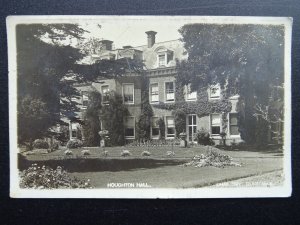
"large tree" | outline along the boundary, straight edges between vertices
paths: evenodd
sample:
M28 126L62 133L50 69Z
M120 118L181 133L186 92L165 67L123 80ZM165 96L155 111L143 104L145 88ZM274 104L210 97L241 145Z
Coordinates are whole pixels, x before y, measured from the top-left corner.
M79 96L78 90L73 86L74 82L79 83L90 82L102 77L110 78L122 76L127 72L138 72L142 67L141 63L131 59L109 60L103 60L95 62L89 65L84 65L80 62L88 53L82 49L73 46L69 40L77 39L80 43L84 38L84 34L86 31L76 24L21 24L16 27L17 49L17 63L18 107L18 140L19 144L23 144L27 142L32 142L34 139L47 136L50 127L58 123L62 123L61 118L64 117L74 119L74 112L79 110L75 102L72 101L72 97ZM40 115L45 115L45 119L39 120L31 114L30 118L28 108ZM27 123L31 123L30 127L24 128ZM39 103L42 107L36 107Z
M284 26L262 25L241 25L193 24L189 24L182 27L179 31L181 33L183 42L188 55L188 59L178 64L178 68L180 79L185 84L192 83L192 89L197 89L199 86L206 87L211 84L220 83L227 96L238 94L240 96L238 109L240 117L240 131L243 139L250 143L257 143L262 144L266 143L268 132L274 120L274 101L282 101L282 97L274 93L277 86L282 87L284 80L284 68L283 64L284 60ZM275 104L278 108L276 115L282 118L284 114L280 115L281 108L277 106L283 104ZM269 115L263 117L264 113ZM273 118L272 122L269 118Z

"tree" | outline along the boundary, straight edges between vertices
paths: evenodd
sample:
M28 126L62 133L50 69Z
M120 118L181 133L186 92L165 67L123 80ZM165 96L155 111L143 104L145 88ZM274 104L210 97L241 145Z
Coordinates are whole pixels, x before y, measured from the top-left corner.
M182 27L179 31L181 33L183 42L188 55L188 59L178 64L179 75L184 84L190 83L193 90L213 84L219 83L224 90L227 97L238 93L240 97L238 106L240 123L239 128L243 139L250 143L265 144L267 139L269 122L261 117L257 118L257 106L260 105L264 108L272 105L271 96L273 86L278 82L280 87L283 82L283 68L284 27L272 25L223 25L201 24L190 24Z
M76 94L76 90L66 83L63 78L70 70L76 61L83 57L79 50L69 45L63 45L60 40L68 38L80 38L85 31L74 24L31 24L27 25L23 24L17 26L16 30L17 46L17 74L18 96L18 129L19 143L21 144L27 141L31 141L42 136L47 136L50 127L59 122L61 109L68 106L66 101L62 105L60 101L61 96L68 96ZM30 117L29 113L40 110L40 117ZM72 105L70 100L68 105Z
M100 137L98 133L101 130L100 125L100 114L102 106L101 103L101 95L99 92L93 91L89 93L89 103L83 117L83 133L84 141L86 146L99 146L100 141Z
M72 39L83 40L83 34L88 31L81 28L76 24L22 24L17 26L16 30L17 46L17 75L18 97L18 111L19 115L18 122L18 136L22 137L19 141L19 145L29 140L33 140L39 136L33 130L30 139L28 135L23 133L29 131L23 127L28 122L26 117L20 116L27 114L21 110L29 108L20 105L25 103L31 105L29 101L22 102L27 95L34 101L39 101L44 104L45 111L50 115L49 121L45 124L36 122L34 117L31 122L37 126L29 128L39 131L45 136L49 135L49 128L59 123L63 124L62 117L76 119L74 112L79 111L78 105L72 101L72 97L79 97L80 92L72 85L75 83L81 83L94 81L100 77L112 78L122 76L127 72L136 72L142 69L142 63L131 59L109 60L101 60L89 65L82 64L81 61L87 52L82 49L74 47L67 41Z
M100 119L102 124L102 128L105 130L108 130L110 139L107 144L116 145L124 145L125 142L124 137L124 118L128 116L129 114L127 107L123 104L123 101L122 96L115 94L114 97L112 92L110 95L110 99L109 103L104 105L101 109L100 115Z

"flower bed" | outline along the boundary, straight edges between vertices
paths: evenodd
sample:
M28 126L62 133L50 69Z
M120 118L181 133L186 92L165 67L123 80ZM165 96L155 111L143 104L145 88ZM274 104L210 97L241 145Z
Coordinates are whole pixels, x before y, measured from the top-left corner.
M206 154L195 155L191 161L184 164L182 165L185 166L204 167L211 166L220 168L224 168L226 166L241 166L241 164L233 161L232 157L230 157L230 156L218 153L215 151L210 151Z
M20 172L20 187L23 188L49 189L53 189L76 188L91 188L90 181L88 180L82 180L75 177L71 177L68 172L64 170L59 165L55 170L47 166L41 166L41 167L36 164L32 164L29 168L24 170Z

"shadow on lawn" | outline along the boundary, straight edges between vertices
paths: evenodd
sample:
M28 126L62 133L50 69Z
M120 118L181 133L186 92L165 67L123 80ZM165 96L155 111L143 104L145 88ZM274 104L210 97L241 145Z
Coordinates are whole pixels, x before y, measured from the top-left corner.
M62 167L69 172L92 172L109 171L113 172L122 171L128 171L136 169L145 169L162 167L167 166L179 165L187 162L183 160L167 159L138 159L134 158L120 159L110 159L88 158L87 159L81 158L60 159L56 159L41 161L28 160L27 158L20 154L19 155L18 164L18 168L21 170L27 169L31 165L36 163L39 167L44 165L56 169L58 165Z

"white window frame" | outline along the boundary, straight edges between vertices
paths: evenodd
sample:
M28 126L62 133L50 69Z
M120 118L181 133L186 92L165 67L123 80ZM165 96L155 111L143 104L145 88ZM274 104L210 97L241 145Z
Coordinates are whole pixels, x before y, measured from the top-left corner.
M185 85L185 97L186 101L196 101L197 99L197 93L198 95L197 91L191 92L192 93L189 92L191 84L187 84L189 85ZM193 93L195 93L196 97L194 98L189 98L189 95Z
M196 127L196 132L195 134L192 130L192 133L194 133L194 136L197 132L197 115L195 114L188 114L186 117L186 127L187 125L186 131L188 132L186 132L188 135L187 140L190 141L189 138L190 138L189 127ZM195 116L196 120L196 124L194 125L189 125L189 116ZM196 142L196 141L195 139L194 141L192 137L192 142Z
M109 85L102 85L101 88L102 99L102 103L106 104L107 103L110 101L104 101L104 98L103 87L108 87L108 93L110 90L109 89ZM107 94L108 96L110 95L108 94Z
M161 52L157 53L157 67L159 68L168 66L167 65L167 53L165 52L159 53ZM160 56L163 56L164 58L164 65L160 65L160 61L159 60Z
M136 126L135 116L127 116L124 122L125 124L126 119L129 118L133 118L134 123L133 127L134 131L134 136L126 136L125 133L126 128L124 125L124 136L126 140L131 140L135 139L136 130L135 126Z
M211 136L220 136L220 134L222 131L222 114L218 113L214 113L210 114L210 120L209 118L210 128L210 132ZM220 119L220 133L218 134L213 134L212 131L212 115L219 115Z
M75 122L71 122L70 120L70 140L72 140L77 139L78 125L79 124ZM72 124L75 124L76 125L76 129L73 129ZM76 133L75 137L74 135L73 137L73 131L77 132Z
M87 109L87 106L84 106L83 103L85 101L89 102L89 100L88 93L86 92L82 92L81 97L81 108L83 109ZM86 97L86 99L83 98Z
M165 81L164 84L164 99L165 103L174 103L175 101L175 91L176 93L175 81ZM166 85L166 84L169 83L173 83L174 91L174 99L171 101L167 101Z
M209 99L212 100L219 100L221 97L221 88L219 83L215 84L217 85L210 85L208 91L209 95ZM213 87L218 87L219 89L219 96L215 97L212 97L212 96L211 92Z
M230 125L231 127L230 122L230 116L231 114L235 114L238 115L238 113L236 112L232 112L228 113L227 119L228 121L228 132L230 137L236 138L240 138L240 131L239 134L235 135L232 135L231 132Z
M160 135L160 130L158 124L157 127L153 127L152 124L153 126L153 118L155 118L159 119L159 117L157 116L152 116L151 119L151 125L150 129L151 133L150 131L151 139L159 139ZM154 136L153 133L152 127L153 128L158 128L159 130L159 134Z
M165 116L165 126L166 124L165 129L165 138L168 139L175 139L176 135L175 123L175 119L174 116ZM174 127L170 127L173 128L174 128L174 136L168 136L168 126L167 119L168 117L172 117L174 122Z
M150 99L149 100L150 104L158 104L159 102L159 83L157 82L155 83L150 83L149 88L149 97ZM158 95L158 101L154 102L152 102L152 85L154 85L157 84L158 91L157 89Z
M135 87L134 83L122 83L122 95L123 103L127 105L133 105L135 101ZM124 95L124 85L133 85L133 102L125 102Z

